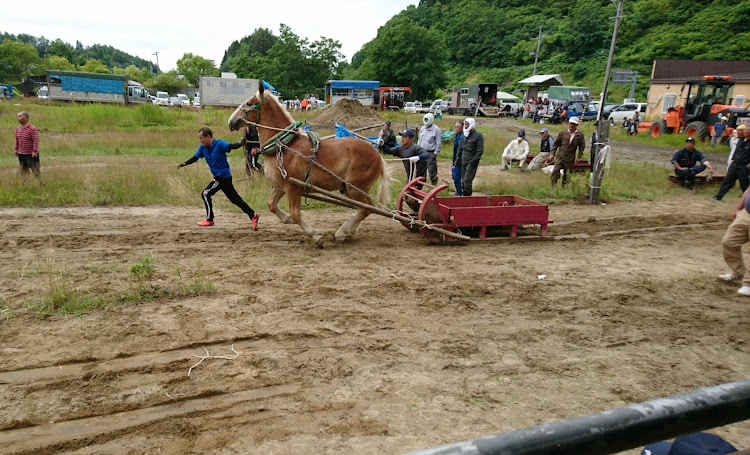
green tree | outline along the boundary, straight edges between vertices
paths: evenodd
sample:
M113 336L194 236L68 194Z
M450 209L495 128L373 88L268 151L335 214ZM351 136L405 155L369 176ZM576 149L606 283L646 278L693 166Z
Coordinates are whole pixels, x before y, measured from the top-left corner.
M97 59L88 59L85 64L80 67L80 70L84 72L99 73L106 74L111 73L110 69L99 60Z
M74 55L74 51L73 47L59 39L57 39L51 43L47 51L46 56L52 56L63 57L70 62Z
M36 49L33 45L17 41L6 39L0 45L0 72L6 80L19 80L23 77L30 75L37 65L39 61L39 55Z
M40 69L45 70L54 70L71 71L75 71L76 69L75 65L68 61L66 57L54 55L51 55L42 60L40 65Z
M446 82L446 59L445 42L441 34L417 25L406 18L393 26L381 28L370 46L369 54L360 69L360 76L380 81L381 86L410 86L414 96L420 98L430 96L438 89L442 88Z
M201 76L218 76L219 73L213 61L190 53L185 53L182 58L177 60L177 69L179 73L184 75L192 86L198 86L198 82Z
M184 92L187 87L187 81L184 79L178 79L176 70L172 70L161 74L144 84L159 91L165 91L173 94Z

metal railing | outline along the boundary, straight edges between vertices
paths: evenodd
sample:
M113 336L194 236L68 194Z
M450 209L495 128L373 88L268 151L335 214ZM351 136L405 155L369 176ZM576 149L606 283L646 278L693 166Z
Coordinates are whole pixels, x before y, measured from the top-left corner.
M658 399L616 409L500 434L415 452L411 455L601 455L615 453L682 435L750 419L750 379L720 385L670 397Z

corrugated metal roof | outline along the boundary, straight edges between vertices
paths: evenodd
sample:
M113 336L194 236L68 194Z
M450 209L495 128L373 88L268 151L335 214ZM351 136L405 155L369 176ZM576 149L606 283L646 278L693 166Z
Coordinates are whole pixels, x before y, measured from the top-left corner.
M552 74L550 75L535 75L520 81L518 83L547 86L554 85L563 85L563 83L560 74Z

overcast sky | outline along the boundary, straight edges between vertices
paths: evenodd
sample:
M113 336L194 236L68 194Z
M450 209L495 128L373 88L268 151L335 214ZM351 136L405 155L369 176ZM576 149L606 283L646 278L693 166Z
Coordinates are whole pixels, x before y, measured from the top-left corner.
M214 61L218 67L226 50L232 42L252 33L257 28L267 28L278 36L280 23L288 25L295 34L312 42L323 36L337 40L342 44L341 51L347 61L367 42L375 37L378 27L411 4L416 5L419 0L331 0L323 1L279 0L264 2L227 0L221 1L173 0L159 1L130 0L118 3L84 0L65 2L46 0L37 0L28 4L21 3L4 9L0 17L0 31L16 35L24 33L54 41L58 39L75 46L76 40L87 46L96 44L109 45L127 53L157 63L154 53L158 51L158 62L162 71L176 70L176 61L188 52Z

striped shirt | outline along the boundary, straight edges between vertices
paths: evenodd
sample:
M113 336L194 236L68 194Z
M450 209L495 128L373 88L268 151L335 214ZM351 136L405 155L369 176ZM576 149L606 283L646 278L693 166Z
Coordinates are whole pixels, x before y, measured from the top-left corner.
M15 150L18 154L27 155L31 155L32 153L38 153L39 139L37 130L32 124L27 124L26 128L20 125L16 128L15 141Z

